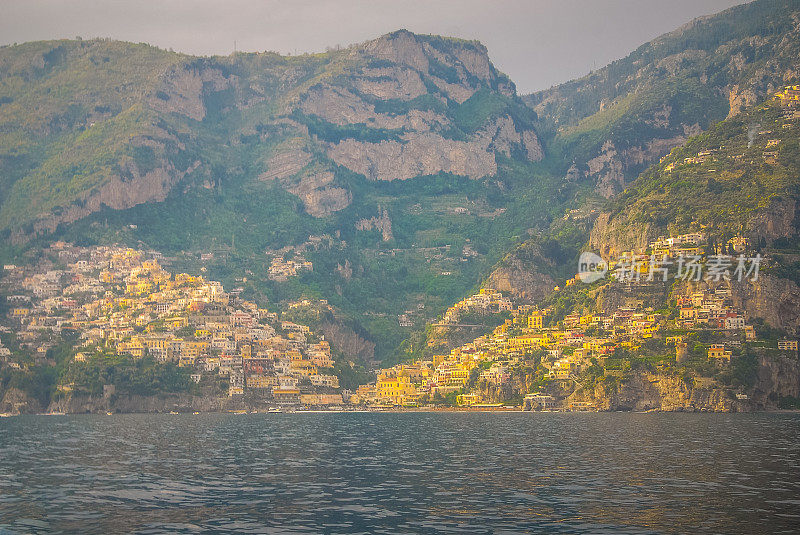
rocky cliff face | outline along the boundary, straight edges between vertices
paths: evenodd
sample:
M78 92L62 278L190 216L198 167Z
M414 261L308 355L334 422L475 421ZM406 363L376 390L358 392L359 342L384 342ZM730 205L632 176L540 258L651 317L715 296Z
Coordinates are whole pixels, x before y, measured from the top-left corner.
M0 226L13 231L17 242L96 213L103 205L120 211L145 202L160 202L195 170L200 181L212 175L217 183L245 168L254 170L257 178L274 181L299 198L308 214L324 218L351 205L354 196L337 174L340 166L378 181L399 180L445 172L477 179L498 174L497 154L537 162L544 154L528 111L515 94L515 86L490 63L485 47L478 43L398 31L367 43L313 57L283 58L274 54L236 54L229 57L194 58L134 45L97 40L86 46L81 42L42 45L46 52L8 51L0 52L0 79L13 78L43 102L53 100L49 85L58 84L63 72L81 72L93 81L87 88L69 84L59 109L33 121L15 99L4 98L0 122L15 135L0 140L0 163L23 166L6 174L13 183L0 182L0 190L11 192L0 200ZM37 149L35 158L5 158L2 142L24 134L41 136L64 154ZM56 144L64 132L74 134L79 141L64 147ZM43 66L31 72L20 67L18 55ZM227 162L226 158L245 143L253 145ZM110 59L112 49L117 69L107 69ZM188 180L184 191L203 184ZM123 81L129 68L134 84ZM90 136L101 127L110 134ZM220 155L207 148L222 147Z
M164 72L156 89L147 95L146 104L157 112L175 114L189 118L196 121L202 121L206 116L207 112L206 99L209 95L238 86L238 77L225 74L220 67L209 60L200 60L176 65Z
M21 242L54 231L59 225L76 221L105 207L121 211L146 202L161 202L185 176L198 169L203 163L195 151L199 133L186 128L186 121L199 122L207 116L207 99L215 93L235 89L239 83L236 76L223 74L221 68L210 60L165 62L162 67L153 59L153 64L139 67L165 70L149 77L142 87L131 88L124 84L118 90L124 100L116 102L121 96L101 94L93 87L77 90L65 105L76 108L84 107L88 98L94 103L84 122L72 127L86 132L69 145L14 184L0 209L0 217L12 231L12 241ZM87 77L101 77L101 82L118 82L119 73L89 73ZM20 205L30 209L23 215L19 213ZM28 222L32 228L22 229L20 224ZM43 182L51 187L42 188Z
M194 162L188 169L177 170L172 163L162 159L158 168L142 173L134 162L128 165L129 176L123 177L114 175L98 189L82 192L80 197L65 207L59 207L54 211L43 213L33 225L33 234L16 231L12 234L12 243L23 243L35 236L53 232L59 225L76 221L98 211L104 206L118 210L127 209L142 203L163 201L172 189L186 174L195 170L200 165L199 161Z
M674 148L680 146L691 136L701 133L700 125L696 123L691 126L683 124L678 125L685 133L663 138L646 139L643 143L630 146L621 151L617 150L612 139L606 140L601 146L597 155L587 161L581 173L595 184L595 191L600 195L606 198L610 198L622 191L633 176L650 164L667 154Z
M651 241L657 236L650 223L635 225L630 223L622 217L615 217L610 213L606 212L599 215L589 235L589 247L606 259L619 257L622 252L633 250L641 251L645 250Z
M300 198L307 213L315 217L326 217L349 206L353 197L347 189L333 185L335 178L334 173L315 163L309 148L303 138L296 137L279 146L272 157L267 161L267 170L259 176L260 180L268 182L277 181L282 187Z
M800 10L795 2L778 0L773 2L752 2L711 16L699 18L638 48L628 56L586 76L524 97L553 133L556 142L571 147L570 158L575 160L583 173L597 184L597 193L607 197L619 191L647 165L655 162L688 137L716 122L733 116L761 101L783 84L797 78L800 67L798 60L800 49ZM768 35L762 31L763 26L772 28Z
M800 364L796 356L783 355L776 357L760 356L755 385L749 392L750 404L755 410L773 409L778 408L778 402L782 397L800 398Z
M724 412L744 412L779 409L780 399L787 397L797 398L800 387L800 364L797 359L786 355L760 355L753 384L748 387L730 387L712 378L685 374L639 371L632 371L619 376L609 376L598 381L585 383L553 382L543 390L556 399L558 405L565 408L580 403L589 403L595 410L606 411ZM531 391L533 375L514 371L507 383L499 386L479 380L474 391L494 402L503 402L522 396ZM745 394L741 399L735 394Z
M724 389L713 381L685 380L681 377L658 374L644 373L634 375L623 380L609 383L598 383L594 388L578 390L569 397L569 401L587 401L592 403L600 410L623 411L646 411L650 410L671 411L699 411L734 412L750 410L748 404L739 402Z
M756 211L751 216L743 230L743 234L754 241L764 238L769 242L780 238L793 236L797 233L800 220L800 208L796 199L788 198L772 198L765 209Z
M22 390L12 387L5 391L0 402L0 413L9 414L28 414L41 412L42 408L40 403Z
M509 114L491 118L467 139L452 138L449 133L456 124L444 105L449 101L462 105L479 90L490 90L514 99L513 85L497 73L489 61L484 47L474 43L429 41L405 31L399 31L357 48L353 53L369 65L379 59L381 67L366 67L350 78L324 82L311 87L301 98L299 111L339 126L357 126L366 130L369 137L380 137L379 130L393 131L393 136L377 141L367 141L352 137L324 143L327 156L334 162L373 180L400 180L443 172L475 178L494 176L497 172L496 153L511 156L512 147L520 148L529 161L539 161L544 155L535 131L516 123ZM394 100L408 103L398 107L406 111L381 112L385 102ZM434 100L416 108L412 101L424 96ZM430 110L430 102L442 103Z
M383 242L390 241L393 237L391 220L389 217L388 212L384 207L379 207L378 216L369 218L363 218L357 221L355 225L356 230L364 231L377 230L381 232Z
M248 408L248 404L241 399L234 399L227 396L221 397L209 395L203 396L198 396L186 394L163 394L150 396L130 395L119 395L111 397L78 395L70 395L53 402L47 408L47 412L74 414L115 412L126 413L157 413L180 412L217 412L244 409Z
M486 286L509 293L521 302L532 303L550 294L556 285L555 281L548 275L541 273L537 266L541 263L547 263L537 248L534 260L526 255L511 254L496 268L492 272L486 281Z
M800 389L800 365L797 359L786 356L770 356L760 355L758 361L755 381L750 387L738 388L726 386L711 378L659 373L637 372L609 381L601 381L593 385L562 391L556 385L552 393L567 404L574 402L588 402L598 409L608 411L681 411L744 412L778 409L780 399L786 397L797 397ZM746 398L740 399L734 394L745 394Z
M800 287L793 281L776 277L768 274L762 274L756 282L742 281L731 281L730 285L733 302L735 306L746 312L748 318L763 318L768 325L785 331L795 336L800 336Z
M614 212L605 212L600 214L592 227L589 238L589 246L605 258L615 258L624 252L633 250L644 251L650 243L661 235L669 235L670 231L665 225L659 226L652 222L642 222L635 212L623 210ZM744 227L737 230L753 243L757 243L763 238L769 243L781 238L794 236L797 232L798 204L794 198L772 198L768 206L752 211Z
M363 364L369 367L374 365L374 356L375 344L360 335L340 321L330 320L322 322L321 331L336 349L345 355L353 359L354 362Z

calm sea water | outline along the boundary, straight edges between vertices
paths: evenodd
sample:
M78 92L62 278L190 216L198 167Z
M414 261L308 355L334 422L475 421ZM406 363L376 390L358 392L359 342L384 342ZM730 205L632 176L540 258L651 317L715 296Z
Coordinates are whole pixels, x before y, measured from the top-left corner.
M0 419L0 533L209 533L228 532L280 534L343 533L797 533L800 528L800 414L624 414L302 413L246 415L207 414L197 415L31 416Z

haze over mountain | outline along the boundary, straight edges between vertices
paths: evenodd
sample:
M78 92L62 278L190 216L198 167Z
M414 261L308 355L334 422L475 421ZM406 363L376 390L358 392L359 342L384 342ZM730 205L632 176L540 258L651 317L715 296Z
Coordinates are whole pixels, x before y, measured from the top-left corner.
M596 182L598 192L606 198L622 190L626 182L675 146L682 144L688 136L704 130L712 123L734 115L746 107L753 106L787 82L799 77L797 55L800 51L797 3L792 1L769 1L742 5L712 16L697 19L636 49L633 53L589 75L524 97L543 119L540 125L543 131L552 132L554 148L575 165L574 172Z
M264 251L303 246L310 236L330 235L325 252L314 253L316 286L352 313L374 311L395 316L397 309L422 298L439 308L472 284L514 236L533 224L528 219L547 203L545 196L525 200L535 179L540 192L557 185L549 174L533 179L543 151L533 126L535 115L517 96L512 82L493 67L481 43L419 35L402 30L361 45L311 56L285 57L267 53L200 59L139 45L104 40L35 42L0 49L3 88L0 220L7 242L27 247L33 238L51 239L55 233L72 240L142 242L166 252L225 251L241 256L236 263L217 266L223 279L247 269L264 277ZM416 248L446 247L447 257L432 264ZM398 272L392 287L385 288L387 269ZM376 254L391 249L402 251L406 258ZM499 235L495 242L476 241L489 233ZM473 244L462 264L462 248L472 239ZM388 347L401 338L383 337ZM388 323L370 316L365 322Z
M580 79L520 98L513 81L495 67L482 43L399 30L352 47L304 56L241 52L225 57L194 57L145 45L98 39L32 42L0 48L0 221L6 261L57 238L83 244L120 242L158 249L186 268L201 269L230 286L241 285L245 295L277 301L305 295L328 299L340 312L363 359L386 358L397 356L405 337L489 276L490 284L530 300L542 299L573 272L577 251L588 242L595 216L563 222L568 210L600 211L644 169L714 123L750 109L798 76L799 2L762 0L701 19L644 45L625 58ZM286 281L269 280L266 269L271 258L307 257L315 269ZM397 317L411 311L414 320L399 326ZM795 235L790 224L782 234Z
M555 169L563 171L566 183L576 182L592 188L597 195L613 198L650 165L718 121L734 117L766 99L784 85L798 79L800 38L800 3L792 1L762 1L736 7L716 15L700 19L640 47L630 55L588 76L524 97L540 116L537 127L550 158L559 162ZM551 242L554 236L562 236L559 243L573 252L585 246L593 221L583 220L566 224L558 221L548 232L527 242L504 260L490 278L496 286L530 296L547 293L557 277L548 254L542 254L541 246ZM575 208L600 208L606 204L588 197ZM642 244L650 237L635 226L628 229ZM723 218L727 208L718 205L709 211ZM791 227L784 230L791 236L795 232ZM734 192L728 202L736 202Z
M675 0L668 2L641 0L633 3L622 0L537 2L506 0L501 6L478 0L406 1L400 10L394 2L357 0L287 0L283 1L237 0L235 7L211 0L189 0L120 2L88 0L63 2L8 0L0 6L0 44L81 36L85 39L97 37L144 43L193 55L227 55L234 51L257 52L268 50L287 55L321 52L329 48L346 47L404 27L418 34L435 34L479 40L490 50L494 64L513 79L523 94L580 76L626 54L635 47L698 16L711 14L742 2L735 0Z

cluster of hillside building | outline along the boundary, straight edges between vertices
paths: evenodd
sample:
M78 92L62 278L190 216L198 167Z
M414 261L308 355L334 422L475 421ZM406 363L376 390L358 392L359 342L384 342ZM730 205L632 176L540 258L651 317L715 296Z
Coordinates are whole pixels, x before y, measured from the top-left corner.
M304 272L313 271L313 263L305 258L305 253L319 250L346 246L346 242L338 240L327 234L309 236L307 240L301 244L283 247L279 249L266 249L265 254L270 261L268 272L268 278L277 282L283 282Z
M800 118L800 86L795 85L785 87L774 95L772 100L781 107L781 129L789 129L795 126ZM748 134L748 149L754 145L760 149L763 162L769 165L777 165L779 152L781 144L780 134L771 129L766 129ZM724 147L701 150L693 156L685 157L681 160L671 162L665 166L664 171L669 172L681 166L702 164L717 160ZM746 152L735 154L726 154L736 161L744 161L748 156ZM671 156L666 154L661 160L662 162Z
M434 356L430 359L384 369L379 372L375 383L360 387L352 397L351 402L378 405L414 406L430 402L436 397L456 393L458 405L490 405L492 401L466 388L468 383L474 386L480 382L490 385L501 386L512 380L511 370L518 365L530 364L533 353L539 354L539 365L542 376L550 380L572 380L595 359L602 364L619 347L637 350L643 339L650 337L663 324L664 318L649 309L622 308L610 314L568 315L562 320L545 325L546 319L551 313L550 309L539 310L526 306L507 308L501 310L510 312L512 316L490 333L452 350L447 354ZM480 295L497 295L493 290L486 289L466 301L480 301Z
M0 289L6 297L5 317L0 332L0 364L14 368L48 363L48 351L69 331L81 340L72 358L78 363L102 357L102 350L177 363L198 383L207 378L226 378L230 397L249 394L282 403L339 404L343 401L328 342L305 325L297 324L241 298L238 291L226 292L220 283L184 273L172 275L159 265L159 254L118 247L79 247L56 242L34 266L5 266ZM464 406L490 405L498 400L484 393L510 384L521 367L534 370L538 382L576 382L589 367L601 368L604 375L619 374L619 350L634 355L653 338L679 363L689 357L688 332L713 331L716 342L705 347L708 359L724 365L734 354L734 347L756 339L755 329L732 303L730 288L723 283L677 296L671 313L641 306L619 306L607 312L566 314L527 305L517 306L499 292L488 288L457 303L445 312L440 325L457 326L467 313L504 314L501 324L492 331L446 353L378 371L375 381L346 396L351 403L376 407L399 406L413 407L438 402L449 396ZM697 233L660 238L649 245L651 250L673 255L705 244L705 235ZM548 408L557 405L557 400L538 390L524 398L527 406ZM778 349L797 351L797 340L781 340ZM726 245L747 248L747 242L734 240ZM288 307L309 305L302 301Z
M66 330L78 333L82 344L73 358L80 363L96 357L98 347L137 357L149 356L187 368L193 380L200 382L204 375L228 377L230 396L243 395L245 391L278 401L311 404L342 403L337 376L330 371L333 366L330 344L307 326L280 320L278 315L240 298L236 292L226 293L220 283L184 273L172 275L159 266L158 254L117 247L83 248L57 242L37 265L30 267L6 266L2 289L7 296L6 332L13 332L18 354L32 356L34 362L46 360L47 351ZM19 363L10 350L1 356L8 364Z
M651 253L657 257L667 256L672 257L697 255L705 251L707 243L707 236L702 232L694 232L681 235L667 237L661 236L649 244ZM714 254L743 254L751 251L752 247L749 239L740 235L736 235L726 241L714 244L713 250Z
M800 107L800 85L792 85L786 86L782 90L776 94L776 98L784 105L788 107Z
M478 293L470 296L456 303L448 309L443 316L443 323L457 324L465 314L476 312L482 314L506 312L510 312L514 309L511 300L503 296L500 292L489 289L483 289Z
M487 386L501 386L513 381L512 371L522 366L537 366L536 372L542 380L572 382L580 380L581 373L591 366L601 366L604 375L620 375L618 358L608 361L622 349L635 356L649 339L656 339L663 349L663 355L680 363L690 358L688 332L712 331L712 337L719 342L705 345L705 357L723 366L734 356L733 348L756 339L756 332L741 310L733 306L730 287L721 280L705 289L677 296L671 313L640 306L619 306L615 310L590 314L571 313L556 319L553 310L514 305L498 291L486 289L461 301L447 310L441 323L455 325L466 312L509 313L511 317L491 332L442 355L435 355L429 359L380 370L374 383L360 387L352 398L352 402L381 406L414 406L433 402L438 397L456 393L456 402L461 405L483 406L498 400L483 396ZM676 255L698 254L707 241L704 233L690 233L685 235L662 237L649 244L653 254ZM556 400L544 392L532 392L524 399L527 406L550 408L557 405ZM750 247L746 239L738 236L722 244L726 251L744 252ZM797 340L781 340L777 349L797 350ZM644 274L649 268L646 261L651 256L642 254ZM621 281L610 279L609 284L621 285ZM577 283L577 277L567 284Z
M604 261L604 269L610 273L610 277L630 287L664 283L670 280L711 280L715 282L734 279L756 281L759 275L762 257L754 251L749 239L741 235L737 235L727 240L709 243L705 234L700 231L681 235L667 237L662 236L650 243L646 251L625 251L618 258ZM567 280L566 285L570 286L582 281L586 273L578 273L575 277Z
M268 278L275 281L285 281L301 272L308 271L313 271L313 266L312 262L308 261L301 257L286 260L281 257L274 257L272 260L268 270Z

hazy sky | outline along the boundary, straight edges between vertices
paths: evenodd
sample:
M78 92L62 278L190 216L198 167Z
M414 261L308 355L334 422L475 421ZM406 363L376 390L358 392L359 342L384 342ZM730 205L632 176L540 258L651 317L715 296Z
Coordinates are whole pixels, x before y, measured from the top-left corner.
M743 2L739 0L440 0L218 0L0 0L0 44L55 38L104 37L151 44L193 54L229 54L235 46L241 51L276 51L282 53L322 52L326 47L361 42L402 27L418 33L433 33L481 40L487 47L493 63L515 81L521 94L574 78L628 54L637 46L696 17L716 12Z

